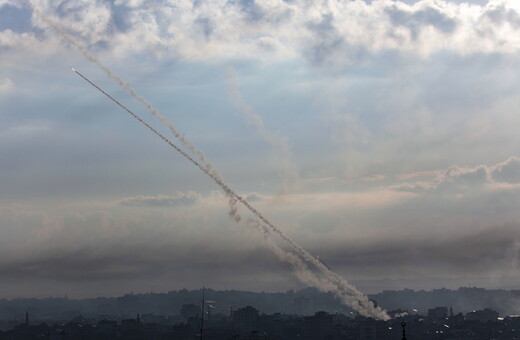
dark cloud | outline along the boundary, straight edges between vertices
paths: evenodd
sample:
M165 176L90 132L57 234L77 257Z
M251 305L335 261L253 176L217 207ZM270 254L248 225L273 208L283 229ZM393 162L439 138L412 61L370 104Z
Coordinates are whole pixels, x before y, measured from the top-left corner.
M520 268L513 268L520 255L520 229L517 225L507 227L491 227L481 231L470 232L457 236L444 236L440 233L433 237L422 237L403 235L397 235L392 239L364 242L349 243L342 246L329 247L320 249L322 256L328 264L335 268L347 268L351 273L368 272L377 272L381 275L392 275L393 270L400 274L405 270L409 270L409 275L420 274L456 276L465 275L484 275L499 271L503 274L508 271Z
M457 22L453 19L448 17L443 13L434 8L428 8L412 12L401 10L395 5L384 9L393 24L397 26L402 26L408 28L411 34L412 39L416 40L421 30L426 26L431 26L445 34L450 34L457 28Z
M258 22L266 19L266 14L258 4L257 1L253 0L240 0L238 3L242 10L246 15L247 21Z
M307 26L308 30L315 36L309 49L309 55L308 59L315 63L321 63L329 59L334 55L341 50L345 43L344 39L337 30L334 25L334 17L329 14L324 15L319 23L309 23Z
M92 241L79 245L72 246L68 244L45 249L34 249L29 252L4 255L0 261L0 275L4 284L21 280L52 280L63 284L68 282L83 285L96 281L115 282L124 282L125 288L144 279L151 285L173 275L185 284L197 285L197 280L204 278L206 284L214 283L218 285L227 280L239 286L252 279L259 277L275 279L279 275L286 275L283 280L289 280L291 268L277 259L259 242L258 246L240 247L231 239L229 248L205 242L204 244L178 242L173 240L167 241L167 234L155 240L138 240L119 242L117 236L112 236L109 242L99 243ZM319 255L333 270L348 271L350 278L373 272L380 276L408 275L408 277L429 275L462 276L481 275L514 269L520 252L520 229L516 226L490 228L457 236L411 237L404 235L377 241L363 241L349 242L339 245L324 244L313 247L312 252ZM169 286L165 282L163 290Z
M487 18L497 25L501 25L507 23L511 25L516 28L520 27L520 18L519 14L515 11L511 9L506 8L505 4L502 4L486 11L484 15Z
M116 6L111 2L113 8L112 12L112 16L113 30L121 32L128 32L132 27L131 23L128 19L131 14L131 8L125 6L124 4Z
M37 237L25 236L25 240L0 246L0 276L3 282L17 282L25 280L52 280L63 283L71 282L84 283L96 281L123 281L134 282L147 279L151 282L159 282L167 276L182 276L184 284L197 284L195 277L205 276L208 282L221 282L227 277L248 279L257 272L266 277L285 271L289 277L289 267L281 262L265 247L260 236L254 231L238 232L223 211L220 217L213 215L209 221L198 211L191 217L157 213L144 216L136 216L126 212L122 218L100 211L86 214L67 214L58 219L46 219L47 223L43 226L34 226L30 231L32 236L36 228ZM35 223L14 211L4 211L6 224L19 224L22 229ZM165 280L164 289L169 285ZM84 286L86 293L89 288Z
M207 244L198 246L196 244L184 245L174 242L167 244L158 240L156 243L135 241L132 243L118 244L115 238L111 242L98 245L94 243L70 248L56 247L49 249L34 250L31 254L15 256L4 256L0 263L0 276L6 281L14 281L27 279L36 280L52 280L64 282L79 282L125 280L138 280L146 276L151 282L159 280L166 275L183 275L189 280L193 276L206 276L207 282L218 281L220 276L232 276L236 278L244 276L253 276L260 271L262 276L267 276L284 271L291 270L289 266L277 260L268 250L261 247L252 247L245 249L230 247L226 249L213 247Z
M203 17L199 17L199 18L195 20L195 26L199 29L206 40L209 40L214 30L215 26L211 19L209 18Z

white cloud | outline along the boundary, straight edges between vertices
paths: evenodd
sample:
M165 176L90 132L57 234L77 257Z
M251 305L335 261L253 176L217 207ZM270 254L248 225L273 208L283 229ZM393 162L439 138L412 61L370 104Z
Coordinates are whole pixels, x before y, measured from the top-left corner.
M43 121L30 121L24 123L12 126L8 128L2 133L2 137L5 137L13 139L18 139L18 140L36 135L40 135L51 131L53 127L50 123Z
M142 195L131 197L124 198L118 201L119 204L125 206L131 206L154 207L168 207L182 205L188 205L195 204L200 199L200 195L197 192L189 191L185 193L181 192L177 192L176 195L168 195L146 196Z
M5 93L9 91L13 88L13 84L12 80L8 78L3 78L5 79L0 80L0 93Z
M204 60L212 59L253 58L268 56L275 59L299 56L318 62L331 61L335 63L363 52L390 49L412 51L424 56L440 51L451 50L461 54L498 52L503 53L518 51L520 47L520 9L510 1L491 1L486 5L457 4L441 0L422 0L410 5L400 1L382 0L370 2L354 1L318 2L294 1L233 2L225 1L160 1L136 1L125 3L98 0L77 2L63 1L59 4L46 1L32 1L32 5L40 10L78 39L93 48L108 49L121 56L127 53L151 52L167 58L175 57ZM46 25L36 18L38 25Z
M510 187L503 184L518 184L520 181L520 158L516 156L511 156L506 160L493 165L480 165L473 167L467 167L453 166L447 169L420 173L400 175L396 177L401 179L420 178L420 180L394 186L395 189L415 192L419 191L438 190L481 190L485 186L489 188L495 187L504 189Z
M6 5L11 6L18 6L20 5L17 1L13 0L0 0L0 7L2 7Z

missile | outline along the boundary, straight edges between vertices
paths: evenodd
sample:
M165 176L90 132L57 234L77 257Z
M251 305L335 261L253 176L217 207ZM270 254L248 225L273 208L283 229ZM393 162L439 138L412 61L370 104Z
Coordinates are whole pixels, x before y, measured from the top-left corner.
M327 269L331 270L331 268L326 264L325 263L319 256L316 256L315 258L324 265Z

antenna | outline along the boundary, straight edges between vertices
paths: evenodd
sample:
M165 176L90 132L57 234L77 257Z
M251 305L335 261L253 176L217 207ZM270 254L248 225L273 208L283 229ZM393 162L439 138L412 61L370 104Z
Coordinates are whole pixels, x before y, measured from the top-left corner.
M211 309L213 309L215 308L214 303L215 305L216 301L209 300L205 300L204 303L208 305L207 310L208 317L208 321L211 321Z
M203 338L203 332L204 316L204 312L205 298L204 294L205 292L205 288L203 285L202 294L202 308L200 328L200 340L204 339Z

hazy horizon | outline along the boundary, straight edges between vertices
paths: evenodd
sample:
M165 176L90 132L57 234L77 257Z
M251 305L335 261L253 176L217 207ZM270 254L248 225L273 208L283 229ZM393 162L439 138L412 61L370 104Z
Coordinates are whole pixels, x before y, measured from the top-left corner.
M485 278L478 278L474 280L477 284L469 282L464 286L464 279L454 279L432 278L422 282L418 280L409 280L405 282L391 279L384 279L372 282L360 281L353 281L352 283L366 294L379 294L385 291L401 291L409 289L417 292L422 291L428 292L445 289L456 291L462 288L511 291L518 290L518 284L511 287L490 284ZM132 289L125 291L94 295L76 295L65 292L50 294L44 294L40 293L36 295L32 294L25 295L21 294L14 296L0 296L0 299L10 300L21 299L55 299L65 298L73 300L77 300L103 298L115 298L127 295L166 294L170 292L187 290L188 291L200 291L204 288L208 291L231 291L274 294L279 293L286 293L290 291L296 292L308 289L315 289L319 292L315 287L290 287L287 289L244 289L239 287L219 288L203 286L199 287L189 287L161 290L157 291L153 290L146 290ZM478 283L488 283L488 288L481 286ZM413 282L411 286L405 284ZM380 289L373 288L378 286Z

